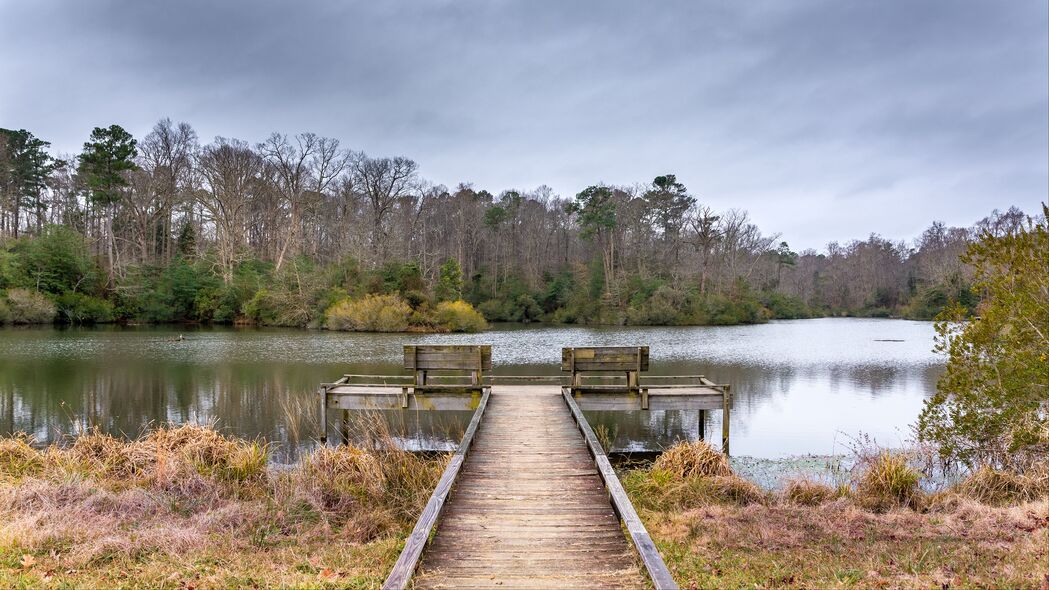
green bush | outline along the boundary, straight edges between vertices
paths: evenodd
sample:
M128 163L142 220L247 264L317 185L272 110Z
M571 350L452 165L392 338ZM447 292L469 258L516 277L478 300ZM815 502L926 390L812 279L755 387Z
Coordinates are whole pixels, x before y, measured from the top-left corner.
M686 294L672 287L664 285L657 288L648 299L636 307L632 307L627 310L627 320L630 325L658 325L667 326L688 323L681 311L686 308L687 298Z
M11 322L11 311L5 300L0 296L0 325L2 325Z
M244 305L241 310L243 315L248 319L256 323L263 325L271 325L276 322L277 312L269 290L265 288L261 288Z
M57 306L62 320L74 324L84 324L112 322L114 318L114 305L107 301L81 293L69 292L60 296L57 301Z
M772 318L777 319L800 319L809 318L813 316L812 312L801 299L797 297L776 292L763 292L760 298L760 302L770 313Z
M17 324L40 324L53 322L56 315L55 305L46 296L41 293L24 289L10 289L7 294L7 304L10 311L10 322Z
M378 332L402 332L407 330L412 312L411 307L398 295L368 295L360 299L344 299L327 309L325 325L330 330Z
M487 323L482 315L467 302L460 300L456 301L446 301L438 304L435 311L435 318L438 323L453 332L478 332L487 329Z

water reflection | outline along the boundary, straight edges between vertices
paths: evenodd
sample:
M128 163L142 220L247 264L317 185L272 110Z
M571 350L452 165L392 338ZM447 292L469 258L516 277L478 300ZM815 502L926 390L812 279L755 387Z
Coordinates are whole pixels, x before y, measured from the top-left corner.
M317 384L346 372L398 372L403 343L492 343L497 374L557 374L562 345L651 345L652 373L701 373L718 382L731 384L735 397L732 428L734 453L764 457L841 451L844 439L864 431L887 445L901 442L942 369L941 360L931 352L933 332L929 323L892 320L827 319L784 322L742 327L624 328L505 327L480 335L372 335L272 329L186 328L9 329L0 331L0 432L27 431L44 443L92 425L113 433L134 434L152 422L213 422L231 433L275 441L279 459L291 459L314 443L319 405ZM593 425L602 425L618 450L647 450L699 434L698 412L591 413ZM456 429L466 422L462 416L402 415L390 419L392 432L421 446L448 447ZM708 412L704 426L709 440L720 438L720 412ZM171 341L179 332L186 335L184 342Z

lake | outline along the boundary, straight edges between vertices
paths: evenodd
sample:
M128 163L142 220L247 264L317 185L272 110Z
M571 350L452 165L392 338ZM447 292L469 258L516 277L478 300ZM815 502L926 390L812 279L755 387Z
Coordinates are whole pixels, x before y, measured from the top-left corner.
M934 332L932 323L900 320L835 318L770 322L762 325L723 327L585 327L505 325L481 334L361 334L291 329L208 327L11 328L0 330L0 433L27 432L44 444L92 425L113 433L134 435L151 423L212 422L225 431L251 438L259 436L275 443L275 460L288 462L317 443L318 384L348 373L400 373L403 343L491 343L496 374L558 374L561 346L612 345L650 345L652 374L703 374L716 382L731 384L735 399L732 416L732 454L763 458L846 453L851 440L863 432L884 446L898 446L911 437L910 429L942 370L944 359L932 352ZM692 412L593 413L589 418L615 437L616 450L650 451L698 433L698 413ZM402 416L399 412L393 430L423 446L449 446L448 433L457 431L469 416ZM712 411L706 417L707 440L720 442L720 412Z

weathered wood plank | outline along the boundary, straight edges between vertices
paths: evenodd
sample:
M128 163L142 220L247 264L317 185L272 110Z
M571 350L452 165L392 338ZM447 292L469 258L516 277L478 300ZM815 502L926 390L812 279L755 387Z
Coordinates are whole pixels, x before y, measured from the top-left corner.
M418 565L422 552L439 517L446 500L458 475L484 415L491 392L491 389L485 391L457 450L450 461L411 533L398 559L382 587L385 590L400 590L405 588Z
M644 587L644 581L619 521L610 504L598 470L556 387L495 387L490 405L435 535L412 582L417 588L484 587L572 588L577 587Z
M570 388L563 388L562 395L579 427L595 460L602 478L611 498L613 507L627 529L636 549L640 555L652 582L657 590L679 588L675 582L622 486L601 445L571 393Z
M586 371L647 371L649 367L649 348L645 346L633 347L566 347L562 349L562 370L567 372Z
M647 410L710 410L723 408L723 394L703 391L691 392L674 392L649 389ZM584 411L630 411L642 409L642 395L623 393L599 392L588 393L584 392L574 396L577 403Z

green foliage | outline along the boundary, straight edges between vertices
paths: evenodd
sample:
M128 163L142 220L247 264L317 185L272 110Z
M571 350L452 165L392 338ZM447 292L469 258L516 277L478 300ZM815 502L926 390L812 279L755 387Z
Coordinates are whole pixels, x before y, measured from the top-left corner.
M378 295L371 294L355 300L347 298L337 303L327 310L325 324L328 329L335 330L373 332L407 332L412 309L398 294Z
M773 291L766 291L761 294L759 299L761 304L768 310L773 319L800 319L812 317L814 314L800 298Z
M56 315L55 305L42 293L25 289L9 289L6 295L11 322L17 324L40 324L53 322Z
M127 185L124 173L137 169L134 160L137 155L136 142L129 133L120 126L114 124L107 128L94 128L89 141L84 144L84 150L80 157L79 171L91 192L92 201L102 205L109 205L120 200L119 190Z
M1044 218L1006 234L983 233L968 249L963 259L975 268L974 290L985 294L975 317L968 321L965 309L956 302L937 317L937 350L948 355L947 369L939 380L937 393L926 401L917 426L920 439L937 443L944 458L971 466L987 464L1020 472L1049 455L1049 231Z
M435 296L438 302L449 301L455 301L461 299L463 286L461 267L456 259L449 259L440 267L438 280L435 290Z
M82 235L64 226L48 226L40 236L20 243L16 251L21 251L20 268L23 286L35 288L47 293L58 295L68 291L93 292L98 288L100 273L98 267L88 251L88 247Z
M112 322L115 317L113 304L108 301L81 293L71 291L57 297L57 308L62 320L72 324L88 324Z
M958 273L952 273L945 282L922 287L904 308L903 315L909 319L932 320L955 302L970 314L975 309L978 299L970 284Z
M567 204L567 211L577 215L581 229L581 236L586 239L614 228L616 224L616 204L613 198L613 190L606 186L595 185L588 187L576 195L575 201Z
M688 318L684 312L687 308L688 296L683 292L670 286L664 285L659 287L646 298L643 292L636 293L634 299L640 302L636 306L627 309L627 323L638 325L680 325L688 323Z
M434 314L435 320L443 327L453 332L479 332L487 329L488 325L483 315L476 310L467 302L459 300L457 301L443 301L437 305Z
M15 205L14 209L31 208L38 206L41 193L46 186L49 175L64 162L53 159L46 150L50 143L39 139L26 130L15 130L0 128L0 197Z

